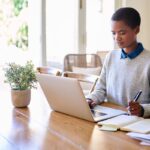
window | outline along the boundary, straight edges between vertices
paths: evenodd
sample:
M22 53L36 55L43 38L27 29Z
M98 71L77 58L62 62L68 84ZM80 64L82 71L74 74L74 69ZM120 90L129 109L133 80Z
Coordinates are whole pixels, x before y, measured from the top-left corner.
M96 51L105 50L109 50L113 49L114 45L113 38L112 38L110 26L111 26L110 22L110 18L113 13L114 9L114 0L86 0L86 29L87 35L86 40L87 38L86 45L86 51L89 53L95 53Z
M47 0L46 3L46 52L47 56L46 57L48 65L54 65L52 66L62 67L63 59L66 53L75 53L77 50L77 38L78 30L77 32L78 24L78 10L77 12L78 6L78 1L76 0Z
M28 1L26 0L19 1L13 0L1 0L0 3L0 40L1 42L0 47L1 51L0 60L0 64L1 66L5 64L7 62L14 61L18 61L22 60L26 57L26 53L28 50L28 19L27 21L28 15ZM20 56L22 56L23 51L25 53L24 58L20 58Z
M114 45L111 33L110 26L110 17L114 10L114 0L57 0L46 0L46 64L52 66L62 68L64 56L68 53L79 53L84 52L91 53L95 53L100 50L108 50L113 49Z

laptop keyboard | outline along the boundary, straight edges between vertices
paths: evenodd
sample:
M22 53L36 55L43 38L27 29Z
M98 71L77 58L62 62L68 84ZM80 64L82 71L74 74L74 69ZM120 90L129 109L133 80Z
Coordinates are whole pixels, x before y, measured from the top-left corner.
M108 114L104 113L103 113L97 110L91 109L91 111L94 117L98 117L103 116Z

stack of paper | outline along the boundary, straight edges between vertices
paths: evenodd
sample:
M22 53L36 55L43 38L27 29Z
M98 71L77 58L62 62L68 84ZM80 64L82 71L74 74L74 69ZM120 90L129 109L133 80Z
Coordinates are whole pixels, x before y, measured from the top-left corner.
M150 134L146 134L138 133L131 132L127 133L128 137L129 135L130 137L141 141L141 143L139 144L144 145L150 146Z

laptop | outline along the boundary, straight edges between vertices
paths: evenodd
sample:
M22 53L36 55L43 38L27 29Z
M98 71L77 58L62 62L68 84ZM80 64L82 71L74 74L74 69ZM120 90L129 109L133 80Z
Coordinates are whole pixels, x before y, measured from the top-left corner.
M37 74L37 79L45 95L49 105L50 106L52 110L59 112L76 117L90 121L95 122L101 121L106 119L114 117L119 115L126 114L126 112L124 111L119 110L106 107L98 105L91 109L90 108L87 102L82 89L78 80L77 79L64 77L56 76L45 74Z

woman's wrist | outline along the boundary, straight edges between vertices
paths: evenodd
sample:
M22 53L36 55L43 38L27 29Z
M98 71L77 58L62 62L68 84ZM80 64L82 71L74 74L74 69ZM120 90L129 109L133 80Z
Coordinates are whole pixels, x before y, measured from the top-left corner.
M144 110L143 106L139 105L141 106L141 112L140 117L143 117L144 115Z

